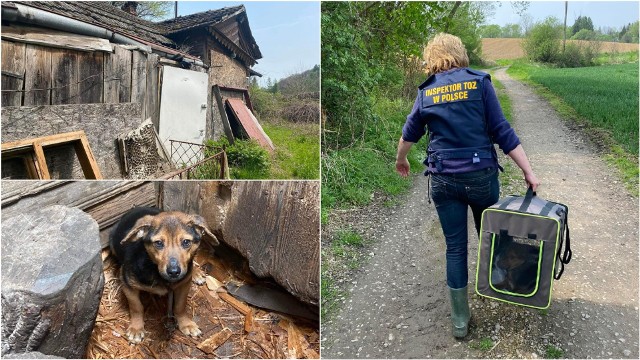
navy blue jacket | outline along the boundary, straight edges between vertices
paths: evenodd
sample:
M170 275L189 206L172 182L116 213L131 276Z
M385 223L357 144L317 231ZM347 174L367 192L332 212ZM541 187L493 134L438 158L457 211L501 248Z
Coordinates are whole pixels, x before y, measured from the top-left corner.
M463 173L488 168L498 168L497 156L492 143L496 142L506 155L521 143L504 117L488 74L467 68L457 68L430 76L420 87L416 101L403 129L403 137L404 141L417 142L429 129L429 144L425 163L428 167L427 171L433 173Z

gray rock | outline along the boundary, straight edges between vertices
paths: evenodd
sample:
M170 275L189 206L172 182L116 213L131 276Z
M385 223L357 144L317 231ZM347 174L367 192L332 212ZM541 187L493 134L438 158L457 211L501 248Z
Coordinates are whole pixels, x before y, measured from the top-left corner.
M94 325L104 284L98 229L98 225L89 215L78 209L55 205L27 214L22 214L2 220L1 264L2 276L1 302L2 306L2 355L37 351L44 354L72 358L82 358Z
M3 356L3 358L8 359L65 359L63 358L58 356L46 355L39 352L27 352L23 353L17 353L9 354L5 356Z

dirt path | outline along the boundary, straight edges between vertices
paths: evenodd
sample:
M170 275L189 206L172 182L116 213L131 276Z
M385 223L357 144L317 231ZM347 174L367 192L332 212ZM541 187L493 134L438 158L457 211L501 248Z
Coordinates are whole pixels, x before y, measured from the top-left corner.
M349 292L339 313L322 324L322 358L387 358L546 357L548 351L559 350L568 358L638 358L638 200L630 195L590 144L564 125L550 105L525 86L509 78L503 68L494 75L503 83L512 100L515 117L512 122L530 158L536 173L543 183L538 195L569 205L573 258L561 280L555 283L552 304L548 311L539 311L488 300L473 294L471 298L472 320L470 335L463 341L457 341L449 335L449 307L444 274L444 242L433 204L427 204L425 177L416 175L414 189L400 200L402 205L391 208L364 209L349 215L348 220L376 241L367 250L369 257L367 263L350 281ZM470 231L469 253L470 290L473 286L478 237ZM481 349L479 340L490 340L489 346Z

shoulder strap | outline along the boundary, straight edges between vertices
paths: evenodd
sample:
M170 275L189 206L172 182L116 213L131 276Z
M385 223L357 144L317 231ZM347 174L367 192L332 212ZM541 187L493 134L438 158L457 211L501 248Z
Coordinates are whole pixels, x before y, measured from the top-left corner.
M558 271L554 276L554 280L559 280L564 272L564 265L569 263L572 257L572 252L570 244L570 233L568 223L568 207L565 205L559 204L565 207L565 222L564 226L566 229L566 234L563 228L563 234L561 237L561 241L560 245L556 254L556 259L559 259L560 267ZM566 240L565 249L562 257L560 256L564 238L565 233L566 235Z

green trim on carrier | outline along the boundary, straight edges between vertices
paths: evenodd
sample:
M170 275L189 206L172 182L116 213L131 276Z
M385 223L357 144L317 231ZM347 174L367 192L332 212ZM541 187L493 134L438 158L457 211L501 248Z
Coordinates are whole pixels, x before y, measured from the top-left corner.
M543 249L544 241L540 242L538 257L536 277L536 281L535 286L532 292L528 294L522 294L499 289L498 289L493 285L492 278L493 265L495 241L496 234L494 232L492 235L491 255L490 259L489 272L488 282L490 286L494 291L505 294L514 296L529 297L534 296L537 292L540 281L540 272L542 260Z
M550 306L554 279L559 279L566 264L570 261L571 254L567 221L568 207L561 204L547 201L536 196L533 192L529 191L526 197L518 196L508 196L482 212L477 262L475 292L482 296L516 305L539 309L546 309ZM565 255L560 257L560 251L566 238ZM554 242L553 246L548 242Z

